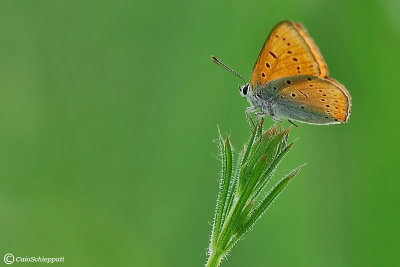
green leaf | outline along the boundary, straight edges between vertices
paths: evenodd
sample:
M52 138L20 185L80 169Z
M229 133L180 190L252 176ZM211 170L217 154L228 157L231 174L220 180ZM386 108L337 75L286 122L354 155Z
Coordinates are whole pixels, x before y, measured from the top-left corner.
M246 187L244 190L243 197L246 198L246 194L250 193L253 188L256 184L258 182L259 178L263 172L266 165L267 160L268 156L269 155L265 154L259 160L256 166L255 166L251 176L247 184L246 183Z
M289 182L299 171L304 165L301 165L290 173L284 178L271 190L269 194L267 194L262 202L254 209L249 218L243 225L240 230L233 239L231 239L229 243L226 247L226 251L229 251L236 243L255 223L262 215L273 201L282 191L286 187Z
M223 166L221 175L219 192L218 197L216 213L213 229L213 238L215 243L218 237L220 230L221 226L223 223L222 219L223 211L227 209L223 206L225 206L226 198L228 194L228 190L230 183L232 171L232 155L231 146L228 137L224 144L224 148L222 151L222 160Z
M275 158L280 145L282 141L287 135L289 131L289 129L287 129L275 135L269 135L268 138L268 145L265 145L265 147L263 150L263 154L264 152L266 156L267 154L267 160L265 166L267 167L264 169L269 169ZM261 183L262 181L262 177L257 181L257 185Z
M248 142L246 147L245 148L245 152L243 157L241 161L241 164L243 164L247 159L250 153L252 147L254 143L254 141L258 131L256 130L258 129L255 129L250 138Z
M234 222L230 224L226 228L225 232L222 232L221 235L225 235L224 237L220 238L221 240L221 246L224 247L229 240L230 239L229 235L233 232L235 232L235 227L237 224L236 220L237 220L241 213L243 208L246 204L246 203L249 198L252 189L257 182L258 179L262 173L264 169L266 163L267 155L264 155L264 156L260 158L256 166L255 166L251 176L248 183L244 189L243 194L239 195L239 199L230 219Z
M238 185L237 194L240 195L241 195L245 186L245 185L251 174L251 167L248 166L252 164L249 162L245 162L241 168L240 167L238 178Z
M236 172L235 172L231 185L229 189L229 193L226 205L227 210L224 212L224 216L223 220L224 222L229 213L229 210L232 206L235 195L236 194L240 194L240 189L238 189L243 187L239 184L239 180L243 182L243 181L242 177L241 179L238 177L243 176L243 171L244 167L242 166L246 165L249 154L253 147L255 139L258 138L259 134L257 133L259 133L258 129L262 130L261 129L262 125L257 125L256 130L252 131L252 135L251 135L247 144L239 155L239 158L237 162Z
M251 228L251 227L255 222L264 212L269 206L272 202L281 192L287 185L292 178L297 174L304 165L302 165L295 169L284 178L280 180L280 181L264 198L261 202L254 210L254 211L247 222L245 227L243 228Z
M238 231L242 228L244 223L246 222L248 218L247 218L251 211L254 205L254 203L253 201L249 201L246 206L243 210L241 214L240 213L240 218L236 221L238 221L237 226L238 229L236 230Z
M242 192L242 190L249 181L249 177L252 175L254 166L256 163L263 155L268 154L267 151L270 147L270 142L277 137L276 125L275 125L263 133L261 140L255 140L250 153L249 152L248 160L244 162L243 166L240 168L239 179L239 192ZM270 155L267 156L270 157Z
M283 151L282 150L279 154L274 160L269 167L262 175L262 177L259 184L257 186L255 193L252 197L255 200L262 191L268 182L270 178L278 166L281 161L284 157L290 150L292 147L294 143L290 143Z
M232 152L231 145L229 139L230 138L226 138L225 145L226 163L225 182L223 195L224 197L223 202L224 200L224 204L221 221L221 226L224 222L224 218L225 219L231 205L229 200L230 196L234 194L233 188L234 180L232 173L233 166L232 163Z

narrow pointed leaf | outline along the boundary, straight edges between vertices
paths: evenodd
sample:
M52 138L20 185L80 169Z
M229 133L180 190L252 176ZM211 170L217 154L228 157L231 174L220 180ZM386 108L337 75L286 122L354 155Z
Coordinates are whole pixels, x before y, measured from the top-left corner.
M257 185L256 192L252 197L255 200L262 191L268 182L270 177L271 177L275 170L277 168L281 161L284 157L290 150L292 147L294 143L291 143L276 157L269 167L263 174L259 184Z
M223 199L220 201L224 200L224 204L223 209L220 226L224 223L225 216L229 208L228 204L230 195L234 194L234 192L232 192L232 185L233 181L232 171L233 167L232 162L232 151L230 142L228 138L227 137L225 144L226 164L225 181L223 195ZM231 193L230 191L229 189L231 189Z
M271 129L264 132L263 136L261 140L262 141L254 141L257 143L252 147L252 151L249 156L247 162L242 166L241 171L239 178L239 183L240 189L244 187L249 181L249 179L245 179L252 175L254 166L259 160L262 157L266 154L268 154L268 161L270 161L269 156L270 156L267 152L271 147L270 143L274 140L280 135L276 135L276 131L275 127L271 127Z
M224 144L222 152L223 158L223 169L222 169L220 185L219 192L216 215L214 223L214 234L215 242L218 237L221 226L223 224L222 219L223 212L226 199L228 192L232 170L232 155L230 143L228 137Z
M252 147L254 143L254 140L257 134L257 130L255 129L251 136L245 149L245 153L241 161L241 163L245 163L250 153Z
M257 180L263 171L266 163L267 155L264 155L258 162L256 166L255 166L252 174L248 182L243 190L243 192L240 196L236 207L235 208L234 212L232 215L231 220L235 222L238 218L247 201L248 200L251 193L252 188L253 188L257 181ZM226 231L228 233L232 233L234 230L236 224L235 223L231 224L230 224ZM222 239L222 246L224 246L229 240L230 239L226 237Z
M243 226L242 226L247 220L247 218L251 211L253 206L254 206L254 202L253 201L249 201L245 208L243 210L241 214L240 213L240 218L238 220L237 226L239 231Z
M269 206L272 202L280 193L287 185L292 178L298 173L303 166L303 165L295 169L279 182L265 197L258 206L254 210L247 223L246 224L247 228L250 228L255 222L264 212Z
M287 129L274 136L269 142L263 152L267 155L268 155L266 163L266 167L265 170L268 170L274 161L279 146L283 139L288 133L289 129ZM262 181L262 176L257 182L257 188Z
M270 192L265 198L254 210L250 216L246 223L244 223L240 230L236 235L229 243L226 247L226 251L229 251L244 234L254 225L257 220L265 211L273 201L282 191L286 187L288 183L299 171L304 165L301 165L290 173L277 184Z

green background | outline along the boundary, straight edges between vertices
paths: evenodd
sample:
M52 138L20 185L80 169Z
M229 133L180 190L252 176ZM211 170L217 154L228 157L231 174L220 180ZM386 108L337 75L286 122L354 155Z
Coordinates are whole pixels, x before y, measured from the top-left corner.
M214 54L247 78L265 39L274 25L285 18L302 22L319 47L329 67L331 76L345 84L352 96L352 114L348 124L327 126L301 125L291 131L291 139L301 137L277 171L274 181L302 163L308 163L254 228L233 250L230 257L222 266L400 266L400 222L399 139L399 89L400 2L395 0L357 1L289 1L211 1L52 1L1 1L0 9L0 257L9 252L17 256L66 257L62 266L202 266L205 261L217 191L219 166L216 143L218 124L223 134L229 134L238 153L250 134L244 115L247 103L236 90L242 81L210 62L210 55Z

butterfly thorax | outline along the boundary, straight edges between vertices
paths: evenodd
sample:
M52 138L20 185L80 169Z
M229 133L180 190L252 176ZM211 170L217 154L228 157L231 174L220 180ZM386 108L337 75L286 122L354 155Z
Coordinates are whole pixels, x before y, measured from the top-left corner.
M278 96L277 94L269 83L268 83L263 86L257 84L252 88L250 88L249 92L246 97L248 102L256 109L257 109L262 112L260 113L266 114L272 117L276 116L275 115L274 113L276 100L277 100Z

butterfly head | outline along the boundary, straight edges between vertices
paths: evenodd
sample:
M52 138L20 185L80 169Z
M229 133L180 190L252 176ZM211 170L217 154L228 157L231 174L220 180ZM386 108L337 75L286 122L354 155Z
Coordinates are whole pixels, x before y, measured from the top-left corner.
M242 97L248 97L248 96L250 92L250 87L249 83L245 83L243 86L239 87L239 90Z

